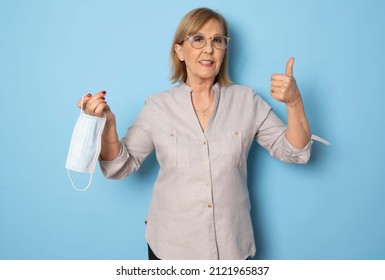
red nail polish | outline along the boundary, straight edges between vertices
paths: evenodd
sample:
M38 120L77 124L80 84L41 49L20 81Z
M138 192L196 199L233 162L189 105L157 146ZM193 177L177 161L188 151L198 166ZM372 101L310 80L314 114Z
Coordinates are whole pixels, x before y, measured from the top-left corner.
M105 100L105 97L101 97L102 100Z
M87 95L87 97L91 97L92 96L89 92Z
M102 91L103 94L106 94L106 91Z

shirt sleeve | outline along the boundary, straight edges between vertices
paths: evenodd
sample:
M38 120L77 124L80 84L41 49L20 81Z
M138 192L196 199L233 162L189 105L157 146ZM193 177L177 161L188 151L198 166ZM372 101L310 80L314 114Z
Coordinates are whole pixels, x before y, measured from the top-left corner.
M287 127L285 123L277 116L269 105L257 95L256 95L254 100L257 114L258 128L255 138L258 144L268 151L270 155L286 163L294 163L303 164L307 163L310 158L312 142L311 139L304 148L298 149L289 143L285 136Z
M116 159L110 161L106 161L99 158L101 169L105 177L115 179L121 179L138 170L143 162L154 149L154 145L150 129L151 117L150 106L147 101L144 107L133 124L128 130L125 136L122 138L120 151Z

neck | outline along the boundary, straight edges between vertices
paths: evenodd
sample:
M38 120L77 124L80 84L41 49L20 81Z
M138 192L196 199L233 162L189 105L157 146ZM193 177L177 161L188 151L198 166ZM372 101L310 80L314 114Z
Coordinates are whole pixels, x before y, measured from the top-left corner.
M194 95L198 95L201 97L210 97L211 94L214 81L213 80L197 83L187 80L185 84L192 88L192 92Z

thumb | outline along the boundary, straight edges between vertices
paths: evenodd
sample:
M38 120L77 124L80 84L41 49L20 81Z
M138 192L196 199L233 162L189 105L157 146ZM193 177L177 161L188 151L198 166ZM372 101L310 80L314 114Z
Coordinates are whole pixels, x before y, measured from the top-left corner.
M291 77L293 76L293 72L294 58L293 57L289 58L289 59L286 65L286 73L285 73L286 75Z

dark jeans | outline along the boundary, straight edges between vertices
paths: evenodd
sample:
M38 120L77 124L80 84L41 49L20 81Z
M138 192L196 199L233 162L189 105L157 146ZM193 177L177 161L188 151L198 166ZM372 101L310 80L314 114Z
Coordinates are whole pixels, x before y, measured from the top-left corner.
M147 243L148 247L148 259L151 260L160 260L154 253L148 244Z
M158 258L154 253L148 244L147 243L148 247L148 259L151 260L162 260ZM248 260L248 258L245 259Z

